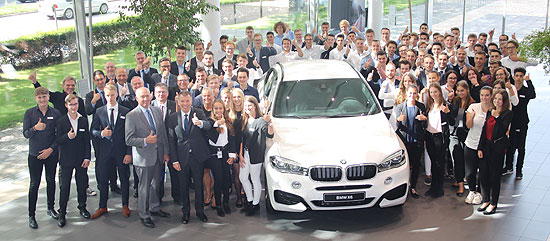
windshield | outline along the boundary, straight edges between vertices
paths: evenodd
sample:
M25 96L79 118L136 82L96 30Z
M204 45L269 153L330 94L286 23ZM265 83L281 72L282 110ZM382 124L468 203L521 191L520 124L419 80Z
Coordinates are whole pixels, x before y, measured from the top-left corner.
M342 117L372 115L381 112L375 99L362 79L356 79L330 79L287 81L281 82L274 103L273 116L280 118L304 118L327 117Z

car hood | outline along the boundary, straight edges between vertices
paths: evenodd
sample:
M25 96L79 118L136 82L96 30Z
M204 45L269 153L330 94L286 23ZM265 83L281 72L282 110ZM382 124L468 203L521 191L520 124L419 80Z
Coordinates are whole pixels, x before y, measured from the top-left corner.
M377 114L377 115L353 117L329 118L303 119L292 119L274 118L273 123L275 134L273 141L274 145L277 149L275 152L270 152L271 155L276 154L297 162L304 166L321 165L341 165L341 160L346 160L346 164L373 163L379 163L389 155L400 149L398 137L394 132L384 114Z

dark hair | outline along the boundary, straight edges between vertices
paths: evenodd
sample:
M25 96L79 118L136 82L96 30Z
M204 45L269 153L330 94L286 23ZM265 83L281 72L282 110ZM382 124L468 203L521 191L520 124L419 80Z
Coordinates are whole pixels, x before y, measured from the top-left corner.
M277 29L277 27L280 26L282 27L283 33L286 32L286 27L284 23L280 21L276 23L275 22L273 29L276 33Z
M510 103L509 96L506 90L504 89L500 89L502 90L495 90L493 94L491 100L495 100L494 99L498 93L499 94L502 96L502 101L503 103L502 108L499 114L499 115L506 111L510 109ZM496 107L495 108L496 110Z
M441 42L434 42L432 45L432 49L434 45L435 47L436 45L441 47L442 49L443 47L443 46Z
M525 76L526 72L526 69L522 67L518 67L514 69L514 73L519 72L523 73Z
M392 40L391 40L387 42L386 45L387 46L391 44L395 45L397 49L397 42Z
M412 64L407 60L403 59L398 62L400 69L402 65L409 65L410 68Z
M274 35L275 34L271 31L268 31L266 34L266 36L270 35Z
M381 31L385 30L389 30L387 31L391 32L389 28L385 27L384 26L381 30Z
M495 46L498 50L498 45L496 43L492 42L490 44L489 42L487 46L489 47L490 46Z
M376 56L381 56L382 55L386 56L386 52L383 50L378 50L380 51L376 52Z
M243 72L246 73L247 77L249 76L249 72L248 69L242 67L237 70L237 75L239 72Z
M245 30L253 30L255 29L251 26L247 26Z
M285 37L282 39L282 43L284 43L286 41L292 42L291 41L289 38Z
M487 33L482 32L482 33L479 34L479 37L488 37Z
M477 43L474 45L474 49L477 47L481 47L483 50L484 48L485 47L481 44Z
M470 33L467 38L469 39L470 38L476 38L477 40L477 35L474 33Z
M97 75L103 75L101 76L105 77L105 75L103 71L101 70L96 70L95 72L94 70L93 76L95 77Z
M459 73L452 69L450 70L449 70L446 72L444 78L446 84L449 77L451 74L455 74L457 78L457 81L459 76L460 76ZM455 85L456 87L456 84Z
M464 100L457 96L459 95L455 95L455 97L453 100L453 106L454 106L467 110L470 105L476 101L471 97L469 85L468 85L467 81L463 80L458 82L457 82L456 86L464 88L467 92L467 94Z
M502 55L502 52L500 50L496 49L492 49L491 51L490 49L490 53L496 52L500 55Z
M424 32L422 32L419 34L420 36L424 35L428 37L429 40L429 34Z
M228 40L230 38L226 35L221 35L219 39L220 40L224 39Z
M177 47L176 50L182 50L186 51L187 50L185 46L180 45L180 46Z
M159 60L159 66L160 64L160 63L166 61L170 62L170 58L164 57Z
M428 24L427 23L424 23L420 24L420 27L425 26L429 27L428 26Z
M214 56L213 52L209 50L208 50L204 52L204 55L210 55Z
M344 40L345 36L343 34L339 34L335 37L338 38L343 38Z
M205 71L204 67L199 67L201 66L197 67L195 70L195 73L201 72L205 72L206 70Z
M320 25L329 25L329 23L328 22L324 22Z
M367 29L365 33L374 33L376 32L372 29Z

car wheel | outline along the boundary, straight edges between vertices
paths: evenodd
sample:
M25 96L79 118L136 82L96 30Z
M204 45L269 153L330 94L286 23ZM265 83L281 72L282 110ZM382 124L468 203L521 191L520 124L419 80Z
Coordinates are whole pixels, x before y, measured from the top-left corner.
M64 13L63 16L66 19L72 19L74 16L74 12L71 8L67 8Z
M108 11L108 5L106 4L102 4L100 7L100 13L102 14L106 14Z

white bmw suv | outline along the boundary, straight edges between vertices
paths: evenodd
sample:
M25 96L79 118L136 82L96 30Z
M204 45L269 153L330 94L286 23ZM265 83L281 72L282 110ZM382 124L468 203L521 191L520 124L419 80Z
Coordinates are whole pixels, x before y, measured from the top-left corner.
M408 193L409 173L409 165L405 146L391 127L371 89L360 73L344 61L320 60L287 62L273 66L259 84L260 92L270 100L271 105L269 109L275 131L275 135L266 153L265 161L266 187L266 203L268 211L302 212L308 210L332 210L366 208L375 206L386 207L401 205L405 202Z

